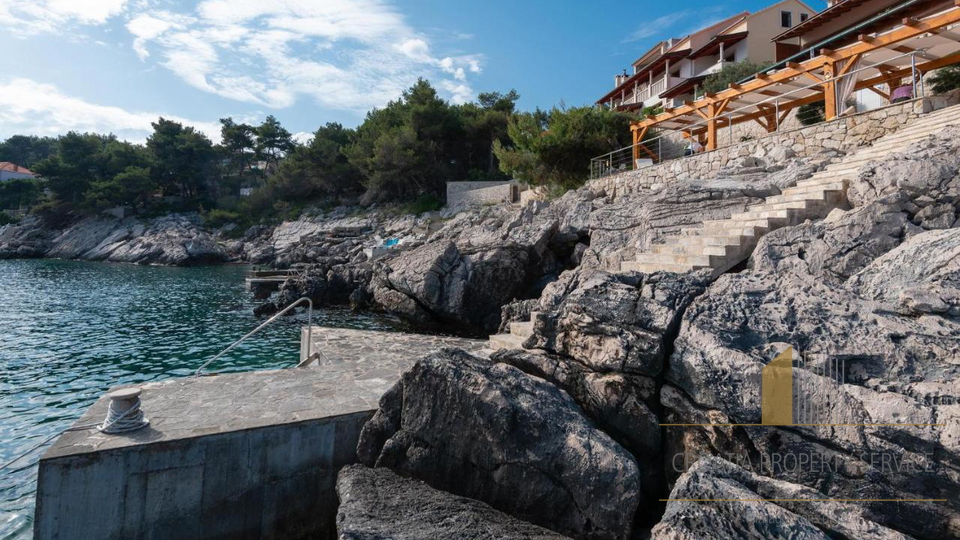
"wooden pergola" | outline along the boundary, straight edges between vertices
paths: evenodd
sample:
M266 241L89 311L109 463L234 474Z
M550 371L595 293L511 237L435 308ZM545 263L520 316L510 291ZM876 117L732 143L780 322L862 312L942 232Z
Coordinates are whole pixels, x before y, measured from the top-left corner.
M658 161L660 157L641 142L651 128L674 130L698 139L708 151L717 149L719 129L754 120L770 133L776 129L794 108L823 100L825 120L832 120L842 113L837 84L845 84L850 92L867 89L889 99L889 94L883 90L906 77L960 62L960 33L951 30L960 20L960 0L954 0L954 5L940 12L921 19L906 18L889 28L873 35L861 34L855 42L835 50L821 49L818 56L802 62L788 62L782 69L757 74L754 79L742 84L731 83L728 89L676 107L632 124L634 164L642 152ZM854 78L855 84L843 83L845 75Z

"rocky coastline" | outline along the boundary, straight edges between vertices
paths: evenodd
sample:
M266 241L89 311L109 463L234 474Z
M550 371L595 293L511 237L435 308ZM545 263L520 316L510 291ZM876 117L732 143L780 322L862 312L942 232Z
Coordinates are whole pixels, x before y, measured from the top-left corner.
M50 232L30 220L0 229L0 256L45 256L162 264L236 261L298 269L263 306L266 314L307 295L316 303L392 312L415 323L473 335L492 333L538 313L523 349L499 351L486 358L447 348L419 360L381 400L377 412L364 428L356 453L361 463L339 472L339 538L572 538L596 540L791 539L960 539L960 208L960 128L953 127L863 167L847 190L851 208L764 235L746 263L713 280L708 273L619 272L620 263L684 227L738 213L844 157L834 151L799 159L786 150L762 158L746 156L708 178L674 183L617 197L588 185L549 202L533 202L522 208L496 206L418 217L339 210L270 227L256 227L234 241L202 229L195 217L171 216L148 222L93 218ZM761 425L763 367L788 347L805 363L843 362L842 380L828 379L815 370L795 370L826 422L804 425ZM397 247L372 257L364 250L388 238L400 240ZM773 465L771 456L794 456L795 466Z
M365 425L357 451L362 464L340 473L339 538L429 537L438 523L436 504L422 505L424 489L442 499L449 516L471 514L471 530L450 532L448 538L533 538L546 533L504 525L510 517L570 538L611 540L778 539L940 539L960 536L960 320L960 129L952 128L863 167L849 189L851 208L765 235L745 266L711 281L709 273L613 273L617 261L688 220L735 210L776 185L745 181L745 175L807 174L819 164L799 160L778 170L770 164L711 182L708 196L694 184L617 200L585 188L548 204L526 207L512 220L474 224L448 248L425 245L374 265L370 282L374 298L392 290L434 315L482 279L490 257L477 256L486 236L513 239L528 249L511 251L512 261L544 260L571 249L567 267L534 298L520 298L502 308L504 322L537 316L523 350L502 350L486 358L446 349L419 360L381 400L375 416ZM809 366L843 365L840 379L812 367L793 371L801 387L812 389L818 422L795 425L762 425L762 368L788 347ZM528 279L550 266L526 266ZM417 265L428 275L413 279Z

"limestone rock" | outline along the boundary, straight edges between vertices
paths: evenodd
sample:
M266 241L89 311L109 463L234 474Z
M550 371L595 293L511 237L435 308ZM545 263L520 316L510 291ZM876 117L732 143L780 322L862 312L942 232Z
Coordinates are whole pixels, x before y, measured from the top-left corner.
M862 169L848 190L848 198L854 206L862 206L875 200L902 201L917 224L926 229L941 229L951 227L956 220L960 203L960 127L952 126L931 137L918 141L902 152L871 163Z
M483 501L504 512L573 537L589 539L628 539L639 500L639 472L632 456L585 418L572 398L552 384L507 365L493 363L457 350L447 349L420 359L381 400L379 410L363 429L357 455L367 465L390 468L401 474L422 480L436 488Z
M665 423L760 423L762 368L789 345L806 367L793 369L793 387L801 388L825 422L844 426L751 427L738 430L707 427L671 428L665 431L666 453L722 451L749 455L783 453L827 455L837 463L838 473L829 475L795 470L776 478L814 488L834 498L925 499L960 490L960 408L940 398L953 395L960 382L960 325L950 308L957 278L956 263L957 235L952 231L917 232L900 205L877 202L855 209L831 224L811 223L775 231L762 239L753 259L754 271L722 276L688 306L664 377L669 384L661 391ZM960 534L960 504L949 500L945 503L863 502L877 523L917 538L942 538ZM814 370L830 359L842 369L842 385ZM895 456L912 467L890 471L872 461L874 456ZM938 294L935 298L917 294L916 287Z
M873 522L863 509L853 504L838 502L800 502L732 501L728 499L823 499L827 497L813 489L755 474L719 458L704 457L680 478L670 495L670 499L680 499L669 502L662 520L652 531L652 540L725 540L734 538L748 540L828 540L832 538L855 538L859 540L910 540L907 536ZM699 502L688 499L716 499Z
M599 373L591 371L572 359L539 351L511 350L501 350L490 357L495 362L509 364L529 374L546 380L556 385L570 395L574 400L602 430L613 438L635 457L641 473L641 487L645 500L640 512L653 511L664 487L661 463L661 445L659 421L655 411L659 409L657 381L650 377L620 373Z
M106 216L92 216L79 219L60 230L49 227L42 219L32 216L18 225L5 227L0 234L0 256L11 257L35 256L144 264L175 265L190 265L224 261L227 257L225 251L208 232L202 230L197 215L172 214L157 219L143 220L133 217L122 219Z
M551 284L540 299L540 315L535 322L533 335L523 345L528 348L539 348L570 357L594 371L628 373L655 376L661 372L667 356L668 346L676 332L684 309L698 295L704 291L709 281L708 272L681 274L665 272L646 275L640 273L612 274L596 270L566 272L558 281Z
M338 540L402 539L407 540L562 540L566 537L546 529L524 522L494 509L482 502L433 489L423 482L402 477L385 468L370 468L360 465L352 465L344 468L338 473L337 492L340 502L337 515Z

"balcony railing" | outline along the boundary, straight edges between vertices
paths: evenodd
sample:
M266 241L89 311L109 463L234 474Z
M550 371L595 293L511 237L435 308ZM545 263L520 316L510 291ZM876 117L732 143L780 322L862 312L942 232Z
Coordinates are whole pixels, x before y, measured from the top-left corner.
M659 79L654 80L652 84L644 84L638 87L625 96L623 100L614 100L615 106L619 106L637 104L641 104L652 98L656 97L668 88L668 82L680 82L677 77L673 77L668 81L668 77L664 76Z

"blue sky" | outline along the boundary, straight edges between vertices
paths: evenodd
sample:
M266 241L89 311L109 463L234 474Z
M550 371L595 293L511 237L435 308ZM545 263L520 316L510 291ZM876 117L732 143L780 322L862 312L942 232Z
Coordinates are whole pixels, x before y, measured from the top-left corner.
M419 77L428 78L444 97L455 102L472 101L480 91L517 89L522 109L592 103L612 87L612 77L659 39L678 37L737 11L761 9L770 2L630 2L561 0L550 2L513 1L385 0L0 0L0 139L16 133L55 135L71 130L111 132L129 140L143 141L157 115L183 120L218 139L218 118L229 116L255 124L271 113L293 132L305 135L329 120L355 127L370 108L386 104ZM822 10L824 2L818 0L811 7Z

